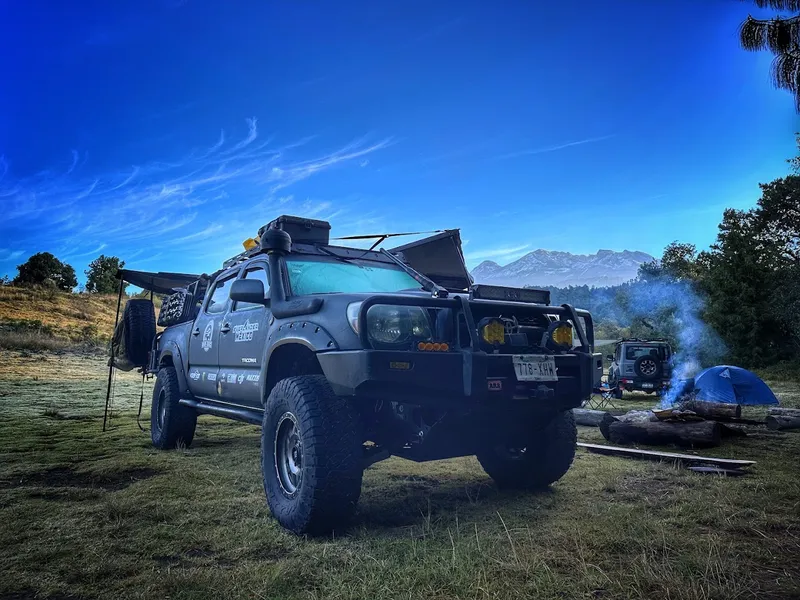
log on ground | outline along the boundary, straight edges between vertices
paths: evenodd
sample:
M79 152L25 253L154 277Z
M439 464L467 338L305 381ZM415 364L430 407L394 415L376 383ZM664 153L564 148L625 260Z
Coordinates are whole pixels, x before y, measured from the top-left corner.
M707 419L717 420L736 419L741 418L741 405L737 404L706 402L695 400L680 403L680 409L692 411L698 415Z
M772 407L768 409L768 414L772 416L795 417L800 418L800 409L792 408Z
M615 417L609 413L606 413L599 425L601 433L606 440L608 440L610 435L609 430L611 424L619 422L619 420Z
M606 414L610 414L605 411L577 408L572 410L576 424L589 426L598 427L602 421Z
M768 415L765 420L768 429L773 430L787 430L800 429L800 415L796 416L774 415Z
M706 448L720 445L722 434L722 426L714 421L704 421L702 422L678 423L654 422L612 422L608 428L609 434L607 438L611 443L624 444L668 445L672 444L688 448Z

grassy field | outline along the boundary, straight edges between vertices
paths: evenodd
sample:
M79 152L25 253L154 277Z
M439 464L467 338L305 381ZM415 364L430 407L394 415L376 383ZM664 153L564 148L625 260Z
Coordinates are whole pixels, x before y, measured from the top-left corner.
M759 461L748 477L730 478L696 474L675 466L594 455L580 451L570 472L549 491L536 494L500 493L472 457L419 465L394 458L367 469L357 517L352 527L325 539L299 539L278 528L266 509L258 464L258 428L203 416L191 450L156 452L136 423L141 378L131 374L119 375L110 431L101 433L105 366L98 356L0 351L0 599L133 598L634 598L800 598L800 433L775 433L752 427L750 436L727 443L709 454ZM800 406L798 386L776 383L774 388L786 406ZM599 440L598 431L581 427L582 440ZM146 414L152 382L145 385ZM626 407L646 404L622 401Z

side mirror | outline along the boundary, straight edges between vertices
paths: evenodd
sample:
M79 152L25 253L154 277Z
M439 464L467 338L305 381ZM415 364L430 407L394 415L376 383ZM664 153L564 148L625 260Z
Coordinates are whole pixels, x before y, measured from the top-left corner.
M608 354L607 357L608 360L612 361L614 360L614 356L610 354Z
M255 304L267 305L270 301L265 298L265 292L263 282L256 279L242 279L232 282L230 296L233 301L245 302Z

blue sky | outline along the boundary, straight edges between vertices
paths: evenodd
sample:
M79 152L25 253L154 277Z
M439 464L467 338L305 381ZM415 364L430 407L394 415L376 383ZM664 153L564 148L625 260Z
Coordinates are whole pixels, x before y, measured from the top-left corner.
M712 242L724 207L751 207L759 195L757 184L785 174L799 124L789 95L769 87L769 55L743 52L737 43L737 26L755 7L735 0L613 0L557 5L538 1L378 2L159 0L85 2L5 2L0 9L0 49L5 57L0 85L0 274L15 275L15 266L37 251L50 251L82 272L99 253L118 255L133 269L212 272L264 223L283 212L331 220L336 235L461 227L470 267L487 258L504 264L535 248L590 253L600 248L641 250L656 255L675 238L705 247Z

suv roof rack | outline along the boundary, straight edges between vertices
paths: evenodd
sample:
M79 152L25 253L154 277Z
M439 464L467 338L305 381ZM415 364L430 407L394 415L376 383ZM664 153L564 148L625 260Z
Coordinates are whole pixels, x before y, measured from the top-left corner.
M223 271L241 262L245 261L259 253L263 251L259 246L255 246L257 247L245 251L223 262Z
M645 343L662 342L669 342L669 340L665 338L651 338L647 339L633 338L624 338L617 341L617 344L629 342Z

